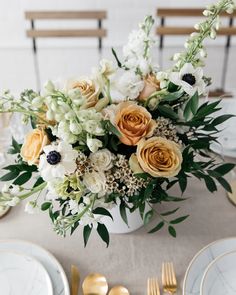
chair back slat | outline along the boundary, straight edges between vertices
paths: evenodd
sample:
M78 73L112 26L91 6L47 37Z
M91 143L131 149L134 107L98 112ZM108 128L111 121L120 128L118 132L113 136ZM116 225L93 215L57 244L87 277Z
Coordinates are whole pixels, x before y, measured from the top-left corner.
M89 19L102 20L107 18L107 12L105 11L26 11L25 14L25 18L28 20L40 20L61 19L65 20L66 19Z
M160 17L202 17L204 9L200 8L161 8L157 10L157 16ZM236 12L230 15L227 13L225 12L220 15L222 16L229 17L233 16L236 17Z
M64 37L95 37L99 38L107 36L106 35L106 30L104 29L86 29L76 30L69 29L71 30L27 30L27 36L33 38L39 38Z

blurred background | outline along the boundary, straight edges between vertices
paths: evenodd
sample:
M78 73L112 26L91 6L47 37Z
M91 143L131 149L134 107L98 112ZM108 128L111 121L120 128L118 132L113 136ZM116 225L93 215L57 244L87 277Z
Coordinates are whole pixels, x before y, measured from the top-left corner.
M106 11L107 18L102 21L102 27L107 30L107 36L102 39L102 50L98 51L98 38L36 38L37 51L37 57L41 86L47 79L67 78L84 75L89 75L92 67L97 65L100 57L111 58L111 47L115 48L119 54L122 47L127 41L129 32L137 27L138 23L148 14L152 14L156 21L155 28L160 25L161 19L157 15L157 9L164 8L202 8L213 1L207 0L117 0L48 0L1 0L0 5L0 90L10 89L15 94L27 88L37 89L36 80L34 58L32 47L32 38L27 37L26 30L31 29L31 22L25 16L25 11L79 11L83 10L90 11ZM227 91L234 92L236 87L235 69L236 63L236 36L232 38L229 53L229 60L227 73L222 72L224 63L225 45L227 40L227 36L221 36L215 41L208 41L208 57L206 63L206 74L213 77L213 84L212 89L219 88L221 84L222 76L226 74L225 81L225 87ZM46 29L85 29L98 28L98 19L66 20L54 20L36 20L34 24L35 28ZM170 64L170 58L175 52L179 52L182 48L187 35L182 36L165 36L162 63L164 68L168 68ZM165 25L174 26L178 25L191 27L201 19L193 17L189 18L166 18ZM157 47L155 57L156 61L160 62L160 51ZM228 27L228 18L223 21Z

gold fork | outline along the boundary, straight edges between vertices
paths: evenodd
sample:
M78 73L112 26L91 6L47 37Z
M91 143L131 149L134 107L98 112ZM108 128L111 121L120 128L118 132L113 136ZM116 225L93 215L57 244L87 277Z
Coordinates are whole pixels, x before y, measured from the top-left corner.
M148 278L147 287L147 295L160 295L160 290L158 282L158 279L156 278Z
M170 294L172 294L176 293L177 289L177 282L175 273L173 263L171 262L167 262L169 263L163 263L162 266L162 281L164 292L166 292Z

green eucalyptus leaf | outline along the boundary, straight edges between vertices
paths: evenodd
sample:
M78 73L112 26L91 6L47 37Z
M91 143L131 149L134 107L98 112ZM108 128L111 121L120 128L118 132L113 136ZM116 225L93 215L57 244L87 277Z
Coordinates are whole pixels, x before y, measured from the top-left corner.
M162 227L163 229L164 223L162 220L161 222L156 225L158 226L156 226L147 233L153 233L159 231Z
M214 171L222 175L224 175L228 173L233 169L235 168L235 164L231 163L226 163L224 164L223 164L214 169Z
M100 207L97 207L97 208L93 210L93 214L95 214L107 216L111 218L113 221L113 218L109 211L104 208Z
M212 125L215 126L216 126L223 123L224 122L233 117L235 117L235 115L225 114L227 115L223 115L219 116L212 121Z
M176 238L177 235L176 232L175 228L173 226L169 226L168 229L169 234L173 237Z
M159 104L158 107L158 111L164 116L168 118L173 119L173 120L178 119L178 117L177 113L175 113L173 109L169 106Z
M144 225L147 225L150 221L152 218L154 214L154 212L155 211L151 210L147 212L144 217Z
M90 225L85 225L87 226L84 226L83 232L84 246L85 247L86 247L90 236L92 231L92 227L88 226Z
M226 180L226 179L222 177L218 177L220 178L217 178L217 180L221 185L227 192L232 193L232 189L230 185Z
M18 177L20 173L20 171L16 170L14 171L12 171L6 174L0 178L0 181L9 181L14 179Z
M100 223L98 223L97 230L98 233L102 240L106 243L106 244L108 248L109 244L110 239L108 231L105 225Z
M119 68L120 67L121 69L122 65L122 64L118 58L116 51L115 52L114 48L112 48L112 53L115 58L116 61Z
M188 215L184 216L183 216L175 219L169 222L172 224L177 224L182 222L190 216Z
M122 200L119 207L120 213L120 214L123 220L127 225L128 227L128 222L126 208L125 204Z
M164 213L160 214L163 216L167 216L171 215L175 213L179 210L179 207L173 210L169 211L168 211Z
M22 185L29 181L31 179L32 175L32 173L30 172L25 172L23 173L19 176L17 177L13 183L13 184L18 185Z
M41 205L41 210L44 211L48 210L51 206L53 204L50 202L46 202Z
M36 181L34 185L33 184L33 188L34 188L38 186L43 183L44 183L44 181L42 177L39 177Z

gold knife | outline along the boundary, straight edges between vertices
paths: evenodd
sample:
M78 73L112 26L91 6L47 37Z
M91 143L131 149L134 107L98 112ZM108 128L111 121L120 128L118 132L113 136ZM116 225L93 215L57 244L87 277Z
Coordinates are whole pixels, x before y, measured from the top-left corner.
M80 275L78 267L74 265L71 265L71 295L78 295L80 282Z

